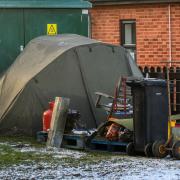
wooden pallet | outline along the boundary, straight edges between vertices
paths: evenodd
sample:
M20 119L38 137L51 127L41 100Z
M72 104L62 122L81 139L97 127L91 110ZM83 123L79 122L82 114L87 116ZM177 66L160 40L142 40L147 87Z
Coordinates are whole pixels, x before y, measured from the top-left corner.
M93 139L90 144L90 148L91 150L100 151L116 152L126 152L126 147L128 143L116 141L109 141L105 139Z
M38 131L36 134L36 138L37 142L42 143L46 142L48 137L48 133L44 131Z
M92 139L87 148L86 143L87 136L85 135L66 134L65 135L64 133L61 147L65 148L81 150L86 150L99 151L116 152L126 152L126 147L128 143L116 141L110 141L104 138L96 138ZM44 132L42 131L37 133L37 140L40 142L45 142L47 139L47 132Z
M66 134L65 134L63 137L62 146L64 148L76 149L80 150L84 150L85 148L85 141L87 136L83 135Z

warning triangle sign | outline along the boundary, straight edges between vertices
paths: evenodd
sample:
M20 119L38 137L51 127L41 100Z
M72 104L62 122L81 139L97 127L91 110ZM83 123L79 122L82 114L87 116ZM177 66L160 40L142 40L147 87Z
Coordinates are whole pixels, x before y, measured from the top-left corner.
M57 24L48 24L47 27L47 35L57 35Z

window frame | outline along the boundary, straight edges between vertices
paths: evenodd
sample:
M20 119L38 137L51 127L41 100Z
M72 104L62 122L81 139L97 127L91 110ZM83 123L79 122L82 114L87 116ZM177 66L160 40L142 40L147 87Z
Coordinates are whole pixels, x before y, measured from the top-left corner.
M120 41L121 47L122 45L125 49L129 50L127 49L133 50L135 55L134 56L136 62L136 59L136 20L134 19L123 19L121 20L120 21ZM132 31L133 29L132 34L132 38L135 40L133 40L135 43L135 44L125 44L125 24L132 24Z

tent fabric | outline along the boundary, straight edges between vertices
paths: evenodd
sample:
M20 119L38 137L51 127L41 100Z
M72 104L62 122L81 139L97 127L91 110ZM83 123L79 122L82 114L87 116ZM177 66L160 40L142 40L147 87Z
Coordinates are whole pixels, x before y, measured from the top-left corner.
M42 129L42 114L44 110L48 108L48 102L53 100L57 96L67 97L71 99L70 108L73 109L79 110L81 114L81 120L85 127L90 128L95 127L107 118L104 111L95 108L94 106L96 99L94 92L99 91L109 94L113 94L114 86L120 76L131 76L142 77L142 75L135 63L124 48L117 46L107 44L81 36L72 34L63 34L65 35L51 36L43 36L33 39L26 47L23 52L19 55L15 61L0 80L0 131L1 133L14 131L29 134L33 134L37 131Z
M130 130L131 131L133 131L134 127L133 118L123 119L110 118L109 121L114 122Z

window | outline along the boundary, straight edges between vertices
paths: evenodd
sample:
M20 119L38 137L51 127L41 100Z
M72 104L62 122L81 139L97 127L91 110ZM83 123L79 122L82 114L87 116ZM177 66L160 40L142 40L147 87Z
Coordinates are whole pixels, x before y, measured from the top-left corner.
M121 45L129 51L134 60L136 59L136 22L133 20L125 20L121 21Z

